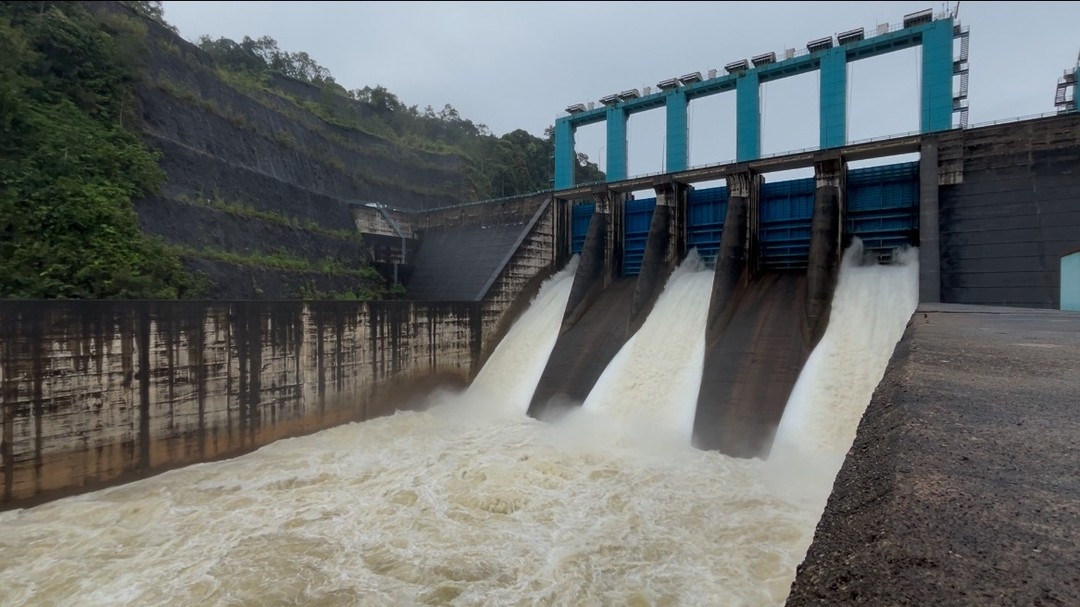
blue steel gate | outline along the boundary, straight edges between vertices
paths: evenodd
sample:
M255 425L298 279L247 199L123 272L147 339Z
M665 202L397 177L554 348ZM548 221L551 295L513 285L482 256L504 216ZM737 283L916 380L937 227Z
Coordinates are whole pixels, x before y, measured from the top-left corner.
M847 174L846 225L848 234L859 237L863 242L865 251L881 254L889 253L896 248L910 244L917 244L915 234L917 227L919 192L919 177L918 162L896 164L851 170Z
M652 217L656 204L656 197L637 200L630 200L625 203L623 255L623 276L636 276L640 271L648 238L649 229Z
M797 269L807 267L816 182L813 177L801 179L762 184L760 191L759 239L760 251L760 266L765 269Z
M573 254L580 254L583 248L584 242L588 231L588 227L595 209L595 203L588 203L580 202L572 205L571 220L571 249Z
M729 192L726 186L690 191L688 198L687 249L697 248L702 259L708 266L714 267L727 210Z

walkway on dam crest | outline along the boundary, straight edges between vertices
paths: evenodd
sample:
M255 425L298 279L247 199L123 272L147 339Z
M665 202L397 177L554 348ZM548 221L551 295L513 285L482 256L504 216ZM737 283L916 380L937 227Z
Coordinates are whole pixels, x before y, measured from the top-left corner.
M867 410L786 605L1080 605L1080 314L1045 310L933 304L921 306L914 315Z

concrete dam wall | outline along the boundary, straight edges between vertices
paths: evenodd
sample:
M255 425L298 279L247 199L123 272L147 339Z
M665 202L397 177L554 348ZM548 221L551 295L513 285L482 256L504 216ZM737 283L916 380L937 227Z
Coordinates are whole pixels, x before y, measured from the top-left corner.
M555 194L572 212L571 245L582 254L559 338L533 399L529 414L541 418L560 408L582 403L610 361L639 327L675 264L693 247L716 260L704 372L695 420L694 445L740 456L765 455L799 372L826 328L841 248L858 236L868 256L888 260L898 246L919 246L922 301L1059 307L1059 258L1080 244L1080 212L1076 171L1080 169L1080 114L1064 115L872 144L602 184L590 184ZM919 161L849 169L848 161L919 152ZM630 239L644 239L643 227L629 228L630 218L644 203L654 205L644 250ZM815 178L767 183L770 171L813 166ZM694 181L725 178L726 187L695 190ZM645 189L656 191L655 203L627 195ZM641 259L640 271L628 271L632 254Z
M1080 126L1080 114L1074 113L1055 117L963 131L959 139L944 138L939 146L943 183L940 187L940 283L942 303L985 304L1058 309L1060 305L1060 257L1080 246ZM949 166L963 166L959 181L952 182Z
M489 244L480 254L453 258L462 266L443 268L452 275L471 265L479 278L476 289L436 301L321 301L145 302L65 301L0 302L0 415L3 486L0 508L15 507L145 476L174 467L238 455L274 441L388 413L406 406L438 384L465 385L554 266L558 222L550 198L542 196L442 210L436 213L398 216L421 256L444 256L437 226L452 223L459 236ZM381 229L367 209L356 217L374 231ZM426 274L420 272L412 279L421 293ZM482 240L494 232L505 238Z
M783 262L791 266L780 269L759 244L762 178L744 172L728 178L730 194L718 247L707 328L704 373L698 394L693 436L693 445L745 457L766 455L788 398L805 360L824 331L838 265L841 236L841 163L833 158L819 163L816 187L811 187L810 213L805 230L808 249ZM656 204L651 217L639 273L625 275L627 198L617 194L598 197L582 246L581 257L566 310L562 330L531 403L529 414L544 419L565 407L582 404L611 361L644 322L677 263L686 253L688 187L657 188Z
M0 341L3 345L0 383L3 393L3 496L5 503L40 498L197 462L237 455L278 439L368 418L391 410L380 398L396 387L437 376L467 381L481 349L481 303L347 302L244 302L222 303L176 302L32 302L4 304Z
M23 499L243 451L277 438L367 416L379 408L371 398L385 386L445 373L466 381L485 359L545 278L569 259L578 214L568 200L542 195L414 212L358 206L351 209L352 226L377 240L388 273L392 265L422 302L370 304L232 303L210 304L5 304L3 337L3 450L7 500ZM816 166L816 178L784 195L805 208L800 267L769 265L772 243L763 235L778 224L767 216L771 196L751 165L720 167L729 182L721 194L697 191L666 176L652 178L657 196L647 226L637 275L625 275L626 191L609 185L592 194L597 208L582 235L581 258L558 340L533 398L529 413L540 418L553 403L582 402L615 353L640 327L672 271L691 246L713 251L716 267L708 332L707 371L699 399L695 444L740 455L764 453L802 363L824 329L839 248L867 216L867 175L846 170L844 150L839 157L795 159ZM1056 306L1058 251L1080 239L1070 177L1080 157L1080 117L1063 116L944 134L912 143L922 159L899 172L902 192L915 193L903 221L884 236L920 246L923 290L950 302L982 297L1010 304L1023 293L1029 306ZM316 328L318 311L329 309L345 324L391 337L384 349L373 354L371 336L356 329L330 341ZM723 198L723 212L707 238L691 217L698 193ZM317 388L320 351L365 362L349 367L322 392ZM214 371L181 371L176 360L217 360ZM178 379L202 376L225 380L200 392ZM297 369L276 379L266 375L282 355ZM184 401L196 417L186 425L175 421L176 403ZM82 422L60 432L48 416L74 420L90 411ZM160 429L155 407L164 406L174 415ZM306 344L307 354L283 355L297 343ZM253 374L250 354L259 351L260 371ZM997 262L1015 269L996 273L986 270ZM340 392L349 404L340 409L331 402ZM368 368L377 357L389 371ZM258 334L258 343L233 337ZM157 352L146 360L134 352ZM994 275L999 281L978 287Z

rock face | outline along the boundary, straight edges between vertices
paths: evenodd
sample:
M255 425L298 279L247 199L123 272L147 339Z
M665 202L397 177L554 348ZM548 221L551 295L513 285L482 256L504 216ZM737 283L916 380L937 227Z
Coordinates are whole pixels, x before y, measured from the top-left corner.
M462 201L464 160L459 156L412 149L394 140L325 121L315 111L359 116L374 112L369 106L330 94L309 83L276 76L266 83L243 82L216 68L211 56L159 24L146 20L145 76L136 89L135 105L147 144L161 153L160 165L167 177L159 193L134 203L142 229L181 249L187 267L202 274L206 298L291 299L307 295L338 295L380 288L384 281L376 275L351 272L376 259L377 238L364 239L357 234L356 203L376 202L407 211L421 211ZM127 11L120 3L94 3L95 10Z

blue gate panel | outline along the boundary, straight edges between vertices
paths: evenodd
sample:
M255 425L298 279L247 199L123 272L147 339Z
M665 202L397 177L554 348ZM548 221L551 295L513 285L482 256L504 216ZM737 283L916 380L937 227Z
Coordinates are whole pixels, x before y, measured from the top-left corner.
M588 227L595 209L595 203L577 203L572 206L571 224L571 247L573 255L581 253L588 230Z
M847 175L847 206L846 221L848 234L859 237L863 242L865 251L877 253L888 253L899 247L914 244L918 215L919 177L917 162L911 162L852 170Z
M729 192L726 186L705 189L693 190L688 195L687 249L697 248L699 255L708 266L714 267L727 210Z
M656 198L648 198L637 200L628 200L625 206L624 224L623 263L623 276L636 276L640 271L648 239L649 229L656 204Z
M786 269L803 268L807 266L816 183L813 177L802 179L763 184L760 191L759 241L761 267L768 269Z

